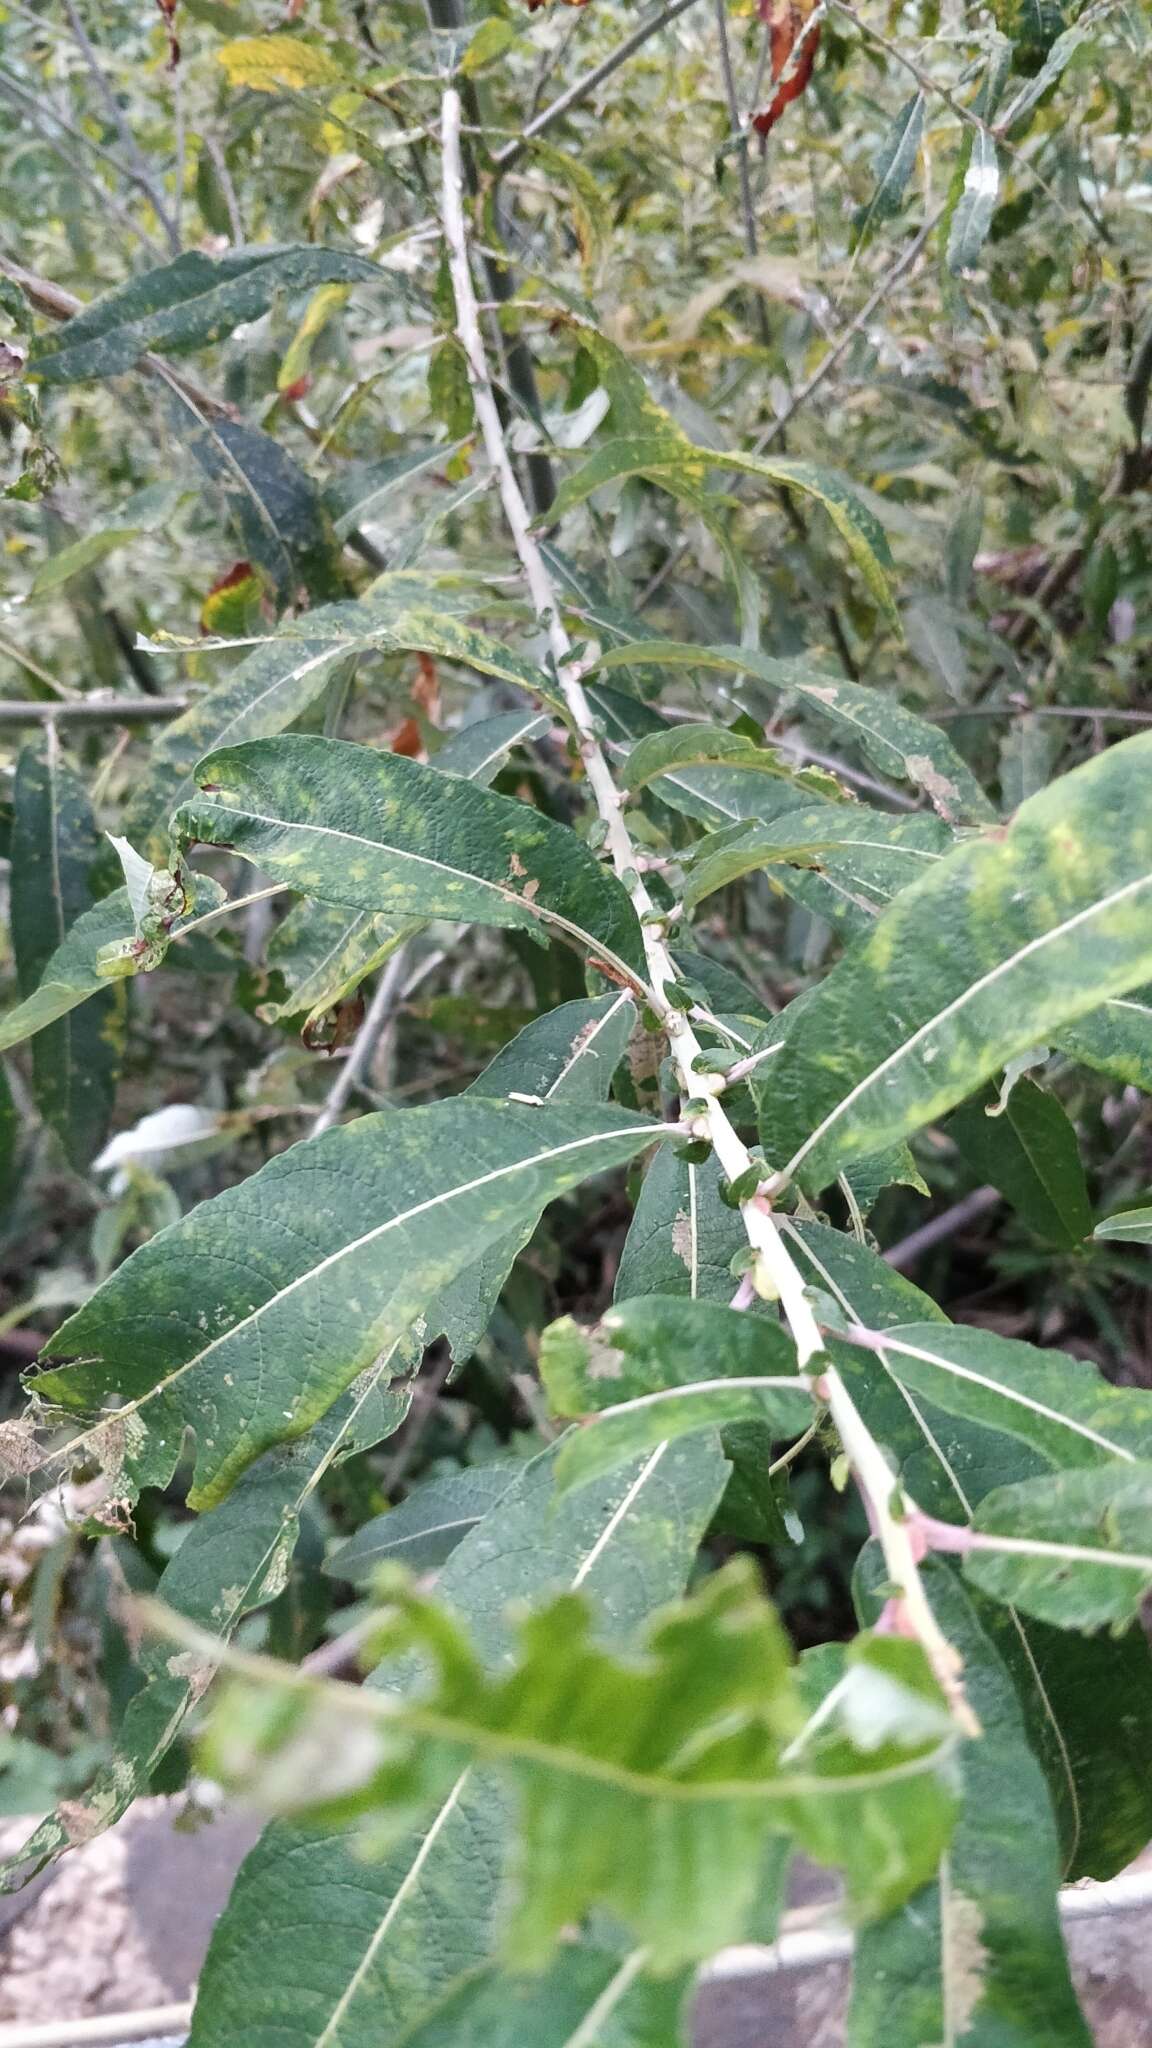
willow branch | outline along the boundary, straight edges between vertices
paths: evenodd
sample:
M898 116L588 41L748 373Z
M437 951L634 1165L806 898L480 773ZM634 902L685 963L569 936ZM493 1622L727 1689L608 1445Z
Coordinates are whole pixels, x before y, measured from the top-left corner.
M666 927L641 876L614 777L596 734L593 716L556 593L507 449L485 355L467 241L460 146L461 102L451 87L444 95L442 117L444 231L457 311L458 337L465 355L478 422L537 619L545 631L614 868L641 922L648 981L645 996L665 1032L683 1095L694 1105L688 1123L695 1135L708 1140L729 1181L746 1175L753 1161L722 1103L723 1077L695 1070L702 1048L678 994L678 973L666 942ZM888 1573L901 1590L905 1616L917 1635L959 1723L970 1730L975 1726L960 1686L960 1661L935 1622L922 1584L912 1541L895 1504L896 1482L835 1368L830 1365L819 1377L820 1398L828 1404L882 1544ZM801 1274L780 1235L768 1200L758 1191L739 1206L745 1230L755 1256L752 1278L756 1291L766 1299L778 1298L797 1348L800 1370L825 1347Z

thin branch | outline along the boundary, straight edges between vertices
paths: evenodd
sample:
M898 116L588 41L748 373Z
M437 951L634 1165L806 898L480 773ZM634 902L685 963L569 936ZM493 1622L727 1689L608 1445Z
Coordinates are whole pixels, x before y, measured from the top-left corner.
M87 33L75 0L65 0L65 7L75 38L81 49L91 78L110 115L129 164L128 174L149 200L174 255L180 252L180 239L157 186L101 64L99 56Z
M898 1270L906 1270L917 1263L924 1254L960 1231L996 1206L1003 1199L995 1188L985 1186L974 1191L888 1249L883 1255L886 1262Z
M642 879L614 777L596 734L593 715L551 577L536 538L505 441L486 360L466 235L460 137L461 101L451 86L444 95L442 117L444 234L457 311L457 332L468 367L476 414L536 616L547 637L613 866L640 919L649 986L644 992L665 1033L684 1097L693 1105L686 1113L687 1128L710 1143L721 1169L730 1181L747 1175L753 1160L722 1105L723 1077L695 1071L702 1048L677 994L678 972L665 940L666 927ZM927 1601L911 1537L895 1508L896 1483L878 1443L871 1436L836 1368L829 1364L818 1380L819 1398L828 1405L880 1539L889 1576L899 1587L905 1616L922 1645L959 1726L973 1733L976 1725L960 1684L961 1659L943 1635ZM824 1352L824 1342L801 1274L779 1232L769 1201L758 1190L739 1205L746 1233L755 1256L751 1281L762 1298L779 1300L797 1348L799 1369Z
M89 697L62 702L0 701L0 726L27 726L39 723L54 724L61 720L87 725L149 723L178 717L188 709L189 699L182 696L159 697L95 694ZM33 668L14 647L11 652L26 665ZM44 680L45 672L33 669ZM0 648L7 644L0 640Z
M81 2018L28 2025L18 2022L0 2027L0 2048L104 2048L104 2043L114 2048L123 2043L184 2035L191 2024L193 2007L190 2002L137 2010L132 2013Z
M794 395L784 412L776 418L754 444L753 453L760 454L780 436L797 413L821 387L859 333L864 329L897 284L915 265L932 235L945 215L949 202L945 199L931 212L910 244L877 286L864 305L831 345L815 371Z
M721 65L729 116L731 137L735 146L740 187L742 222L746 254L751 258L758 254L758 240L749 159L749 141L746 124L742 119L732 59L728 25L728 0L715 0L716 21ZM763 339L768 343L767 320L763 300L756 294Z
M45 122L47 118L86 145L94 153L110 161L127 177L127 169L68 123L50 107L41 105L5 74L0 74L0 94L11 99L45 143L92 192L100 208L112 211L130 233L135 234L152 257L159 260L163 253L161 247L116 195L102 184L82 158L73 153Z
M405 973L405 948L400 946L387 962L375 993L358 1031L346 1061L342 1065L323 1105L311 1126L310 1137L319 1136L333 1125L366 1075L380 1040L392 1016Z
M528 123L520 135L494 153L493 162L498 171L506 170L528 148L533 140L588 97L632 56L648 40L695 4L695 0L670 0L668 4L642 22L598 64L576 81Z

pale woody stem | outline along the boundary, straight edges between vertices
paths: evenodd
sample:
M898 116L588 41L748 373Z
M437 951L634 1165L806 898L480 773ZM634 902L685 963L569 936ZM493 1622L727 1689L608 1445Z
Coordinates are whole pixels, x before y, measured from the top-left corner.
M461 105L458 93L450 87L442 99L443 224L456 308L458 338L465 353L477 420L537 617L547 633L563 696L576 732L587 780L605 829L607 851L640 919L649 978L648 999L665 1032L684 1096L702 1102L697 1128L711 1143L722 1171L731 1181L748 1172L752 1159L719 1099L722 1077L693 1070L702 1048L688 1017L667 998L679 978L651 897L639 870L616 783L596 734L594 718L545 560L532 531L532 521L510 458L489 375L469 259L460 150ZM891 1576L902 1588L908 1617L950 1699L957 1700L959 1660L936 1626L923 1591L909 1535L894 1519L889 1505L895 1482L837 1373L829 1368L820 1378L848 1457L871 1506ZM801 1275L782 1240L768 1203L756 1194L740 1207L749 1242L758 1255L756 1278L763 1293L778 1296L797 1347L800 1370L825 1348Z

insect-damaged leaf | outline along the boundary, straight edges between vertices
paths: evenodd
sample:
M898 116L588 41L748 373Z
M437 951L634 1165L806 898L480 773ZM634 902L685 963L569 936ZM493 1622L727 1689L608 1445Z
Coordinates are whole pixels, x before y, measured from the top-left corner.
M241 1477L228 1499L207 1516L195 1519L159 1580L155 1594L167 1607L226 1643L246 1613L274 1598L286 1580L298 1534L300 1515L326 1472L342 1459L389 1436L402 1420L411 1401L412 1381L390 1383L390 1374L405 1362L390 1355L373 1365L299 1443L269 1452ZM174 1654L170 1643L146 1639L137 1657L144 1682L128 1703L118 1730L114 1753L82 1795L47 1817L0 1868L0 1890L15 1891L70 1848L112 1826L138 1797L148 1792L151 1779L214 1675L214 1661Z
M643 973L644 955L638 919L621 884L570 830L519 802L473 787L405 758L338 741L296 736L252 743L210 756L196 771L202 793L178 811L173 827L183 840L230 846L275 878L322 900L392 916L438 918L550 932L581 944L628 981Z
M29 996L0 1019L0 1052L39 1033L92 997L109 989L109 975L100 967L115 951L127 948L137 931L127 888L118 889L79 915L47 962L40 981ZM169 936L174 939L184 927L224 902L224 891L208 876L188 876L187 908L172 924Z
M1152 1584L1152 1463L1113 1462L1097 1468L1062 1472L1045 1479L1025 1481L997 1489L982 1502L973 1522L980 1546L964 1557L964 1575L983 1591L1057 1627L1095 1632L1110 1626L1118 1631L1134 1621Z
M868 937L820 984L772 1065L772 1087L763 1097L762 1134L770 1160L822 1187L840 1167L905 1137L963 1098L1013 1056L1110 997L1146 981L1152 965L1152 929L1146 911L1152 892L1152 835L1143 801L1152 737L1141 735L1090 761L1024 804L1008 827L953 849L926 878L899 894Z
M558 1456L557 1479L561 1488L585 1485L660 1441L732 1423L752 1421L766 1425L774 1437L801 1435L813 1416L810 1394L795 1378L796 1356L794 1343L779 1325L709 1302L647 1296L614 1305L591 1332L583 1331L568 1317L552 1325L541 1342L541 1371L553 1411L562 1416L593 1416L597 1419L565 1442Z
M502 1922L501 1876L512 1838L507 1792L491 1771L465 1768L435 1812L375 1863L357 1856L350 1826L320 1837L314 1827L273 1826L248 1860L216 1930L201 1980L191 2048L246 2048L264 2027L274 2030L282 2048L318 2048L339 2029L343 2048L379 2048L380 2039L413 2031L495 1954ZM624 1647L644 1617L683 1588L724 1483L725 1468L714 1440L699 1438L657 1452L596 1488L558 1499L554 1493L555 1449L533 1461L498 1505L457 1548L437 1582L442 1596L470 1625L485 1662L497 1669L509 1654L513 1610L573 1586L593 1600L602 1640Z
M462 1755L500 1766L520 1795L521 1851L507 1953L529 1968L546 1960L563 1929L599 1903L624 1920L661 1970L688 1963L741 1934L751 1917L768 1837L784 1829L822 1858L844 1864L853 1906L862 1915L897 1902L931 1869L952 1828L949 1762L955 1734L917 1646L863 1637L849 1651L850 1679L821 1723L807 1719L784 1631L760 1592L754 1565L740 1559L653 1623L641 1662L621 1663L592 1640L587 1604L568 1593L521 1624L518 1660L491 1679L450 1613L397 1584L385 1647L420 1650L437 1671L432 1691L386 1700L350 1688L341 1702L320 1690L293 1692L270 1662L208 1746L209 1770L273 1798L291 1782L289 1758L297 1740L313 1758L340 1756L332 1781L334 1800L345 1812L359 1788L372 1825L387 1827L389 1809L442 1799L457 1779ZM299 1805L324 1808L325 1771L297 1775ZM340 1751L349 1711L356 1717L355 1743ZM853 1718L859 1697L867 1725Z
M450 1100L419 1109L379 1113L295 1146L142 1246L54 1336L53 1356L85 1360L35 1375L34 1391L74 1414L90 1414L116 1393L117 1490L130 1491L134 1464L147 1455L150 1475L165 1458L174 1466L187 1424L198 1434L190 1505L212 1507L263 1450L304 1433L381 1350L404 1335L467 1264L586 1176L624 1162L661 1133L661 1127L620 1110Z

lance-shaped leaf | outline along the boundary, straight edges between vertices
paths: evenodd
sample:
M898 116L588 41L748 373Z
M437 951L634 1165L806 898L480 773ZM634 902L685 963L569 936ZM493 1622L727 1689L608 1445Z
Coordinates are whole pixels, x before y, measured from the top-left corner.
M514 1464L467 1467L419 1485L399 1506L371 1519L327 1557L322 1568L327 1575L354 1583L371 1581L382 1563L390 1561L421 1570L440 1566L464 1538L509 1491L517 1475Z
M604 651L597 664L601 670L636 664L713 669L751 677L777 693L794 695L805 709L857 742L869 763L881 774L899 777L922 788L945 820L958 823L990 821L995 814L984 791L944 734L883 692L846 680L807 661L774 659L754 649L676 642L648 641ZM748 697L747 683L741 687L740 703Z
M316 601L336 596L342 584L334 540L316 482L271 435L230 420L210 418L173 406L174 426L202 471L244 554L264 572L280 609L298 601L301 588Z
M96 994L109 989L108 973L99 963L109 961L115 951L131 944L137 929L127 889L121 888L80 914L44 967L41 980L31 994L0 1020L0 1051L42 1031ZM175 939L186 925L220 906L226 898L220 885L208 876L187 876L187 909L172 925L170 937Z
M193 250L98 297L57 331L40 337L29 360L29 373L46 383L68 383L112 376L130 370L147 351L183 353L223 340L239 325L260 318L278 294L306 292L329 282L381 282L379 266L350 252L317 247L269 245L231 250L215 258Z
M858 805L822 806L788 812L785 816L731 837L710 855L705 848L692 866L684 892L685 908L692 908L718 889L751 872L770 868L778 885L835 924L854 933L867 930L896 893L924 876L954 841L945 823L926 814L892 816Z
M746 820L766 818L811 802L810 792L777 778L767 779L759 772L721 763L670 768L658 777L647 794L670 808L711 827L726 828ZM613 752L620 752L628 742L649 736L662 738L670 729L666 721L641 699L592 681L589 685L589 699L604 728Z
M723 1177L714 1155L692 1164L670 1146L657 1152L647 1171L622 1253L615 1289L616 1303L651 1294L680 1295L726 1303L734 1290L730 1260L746 1241L739 1214L720 1199L719 1188Z
M12 1034L12 1020L36 1006L44 1021L33 1049L33 1089L39 1114L56 1132L73 1164L83 1170L104 1141L114 1098L123 1040L125 996L105 983L97 1001L78 1018L67 1015L73 1005L44 1002L44 984L55 974L61 951L78 919L93 916L93 866L101 850L101 838L84 787L63 761L57 734L51 729L39 743L20 752L14 784L11 847L11 931L19 991L24 1000L8 1020L8 1034L0 1027L0 1043L12 1044L27 1032Z
M258 1015L270 1023L307 1013L305 1030L349 994L404 941L423 929L419 922L394 922L369 912L350 913L338 906L307 899L296 906L275 930L267 950L268 966L277 970L288 987L282 1000L261 1004ZM493 778L513 747L539 737L547 730L547 718L527 711L480 720L452 735L434 758L438 772L458 775L484 786Z
M1108 1384L1091 1363L972 1327L924 1324L890 1328L870 1340L883 1355L886 1368L900 1384L928 1397L937 1408L1022 1439L1055 1468L1152 1459L1152 1392Z
M1013 1674L1035 1752L1043 1764L1059 1819L1065 1876L1108 1878L1130 1861L1152 1834L1152 1782L1143 1762L1152 1742L1152 1658L1141 1631L1087 1641L991 1601L981 1602L981 1620ZM845 1366L854 1398L875 1436L898 1461L904 1482L921 1506L952 1521L969 1521L979 1501L1000 1483L1018 1479L1023 1456L1041 1473L1042 1461L1019 1441L955 1416L893 1377L881 1351L861 1369ZM953 1334L937 1305L869 1248L823 1225L787 1223L784 1227L803 1271L846 1314L874 1329L934 1319L933 1339ZM1102 1696L1127 1700L1125 1741L1100 1745L1099 1702Z
M624 994L569 1003L534 1020L503 1049L464 1094L491 1099L505 1095L526 1095L546 1103L604 1102L636 1021L636 1008ZM524 1215L517 1229L493 1243L446 1287L437 1305L435 1333L445 1337L457 1369L467 1361L484 1334L513 1265L539 1221L539 1213Z
M772 1087L763 1096L762 1134L769 1157L816 1188L844 1166L905 1137L963 1098L1015 1055L1107 998L1146 981L1152 965L1152 827L1145 821L1142 794L1152 749L1152 735L1141 735L1095 758L1024 804L1006 829L953 849L928 876L897 896L866 941L839 963L805 1006L802 1021L772 1063Z
M244 1616L277 1596L286 1582L303 1509L326 1472L339 1461L393 1434L411 1401L412 1383L389 1384L391 1373L403 1364L398 1355L377 1362L298 1444L270 1452L243 1476L227 1501L194 1522L158 1581L157 1597L173 1611L226 1643ZM137 1658L144 1682L129 1702L118 1730L114 1754L83 1793L49 1815L0 1867L0 1891L16 1891L67 1850L111 1827L138 1797L148 1792L152 1776L215 1675L213 1659L173 1655L171 1644L145 1638Z
M966 1691L987 1737L966 1745L961 1759L963 1792L956 1828L934 1884L914 1896L897 1914L861 1931L856 1950L847 2048L904 2048L915 2042L1034 2042L1048 2048L1091 2048L1091 2036L1078 2007L1062 1939L1057 1894L1062 1874L1058 1836L1043 1773L1034 1754L1009 1672L954 1573L930 1561L923 1572L929 1599L947 1638L964 1657Z
M268 947L268 965L281 973L288 990L282 1000L261 1005L258 1013L266 1022L307 1012L306 1030L351 992L403 942L422 929L421 921L396 922L368 912L350 913L338 906L305 899L277 928ZM539 736L547 729L547 718L525 711L482 720L451 735L434 759L438 772L460 775L485 787L514 747Z
M1093 1234L1096 1239L1108 1242L1129 1243L1152 1243L1152 1208L1142 1207L1118 1212L1104 1219L1096 1225Z
M1062 1026L1052 1037L1058 1049L1078 1061L1109 1076L1152 1094L1152 989L1137 989L1122 997L1112 999L1069 1025Z
M596 1416L595 1422L566 1440L559 1453L556 1478L561 1488L586 1484L662 1440L737 1422L760 1422L779 1438L800 1435L813 1418L807 1382L797 1382L795 1345L779 1324L713 1303L672 1297L637 1298L616 1304L590 1332L565 1317L544 1332L539 1365L553 1412L562 1416Z
M1101 1468L1077 1470L999 1488L983 1500L972 1523L978 1546L964 1555L965 1576L981 1590L1059 1628L1096 1632L1109 1626L1118 1631L1134 1621L1152 1584L1152 1463L1111 1463Z
M960 195L951 218L947 247L947 268L955 274L976 267L989 232L999 195L1000 176L997 146L991 134L983 127L971 133L967 166Z
M197 1456L189 1500L196 1509L212 1506L263 1449L303 1434L380 1351L402 1337L461 1270L493 1243L588 1175L625 1162L662 1128L623 1111L451 1100L419 1109L379 1113L290 1148L243 1183L202 1204L134 1254L53 1337L54 1355L87 1361L37 1375L36 1391L72 1412L90 1412L114 1392L121 1400L114 1420L130 1472L133 1432L147 1422L153 1456L167 1444L174 1460L186 1424L197 1429Z
M465 1768L435 1812L378 1863L358 1856L350 1827L321 1837L313 1827L273 1826L248 1860L215 1932L201 1980L192 2034L193 2048L247 2048L266 2029L288 2048L379 2048L380 2040L404 2036L437 2013L448 1996L491 1960L500 1937L502 1875L510 1835L507 1794L490 1772ZM470 1626L484 1662L498 1670L511 1653L511 1613L572 1586L594 1601L601 1638L624 1647L647 1614L682 1589L724 1483L724 1465L714 1441L699 1438L663 1449L597 1488L559 1499L554 1495L554 1447L523 1471L501 1503L454 1552L439 1579L439 1593Z
M394 1651L418 1649L432 1660L437 1679L429 1695L383 1696L362 1689L310 1686L270 1663L254 1684L271 1688L270 1701L254 1690L217 1711L209 1770L265 1796L291 1786L293 1745L335 1760L327 1792L323 1765L301 1789L304 1805L348 1808L360 1788L374 1827L387 1826L389 1808L444 1797L467 1754L504 1766L519 1793L520 1825L516 1907L507 1939L510 1958L530 1966L545 1961L563 1928L598 1903L620 1916L661 1970L709 1953L748 1922L768 1835L784 1827L846 1865L853 1905L862 1914L897 1902L933 1863L950 1830L952 1729L914 1645L863 1642L851 1654L855 1680L819 1728L807 1725L783 1630L758 1589L756 1569L744 1560L715 1575L697 1595L656 1620L641 1663L622 1664L593 1642L586 1602L568 1593L521 1624L519 1659L492 1679L447 1611L398 1584L385 1645ZM890 1857L860 1854L863 1842L886 1819ZM855 1713L861 1695L867 1696L867 1727Z
M667 727L640 740L628 756L621 773L628 790L634 794L671 769L715 764L779 778L814 796L840 802L846 793L826 771L799 768L771 747L758 744L746 736L723 727L692 723Z
M908 183L916 164L923 132L926 104L925 94L917 92L902 107L884 138L874 160L876 186L870 199L857 217L856 230L857 247L862 248L877 225L899 214Z
M639 923L625 890L572 832L519 802L473 787L401 757L334 740L292 736L253 743L208 757L198 769L201 794L178 811L173 827L182 840L229 846L272 876L309 895L355 909L424 920L433 917L549 932L589 948L623 978L635 983L645 972Z
M971 1103L963 1105L949 1120L947 1130L975 1175L999 1189L1028 1226L1052 1244L1072 1250L1092 1233L1093 1215L1075 1129L1057 1097L1023 1077L1011 1089L1002 1109L998 1109L995 1089L983 1090Z

